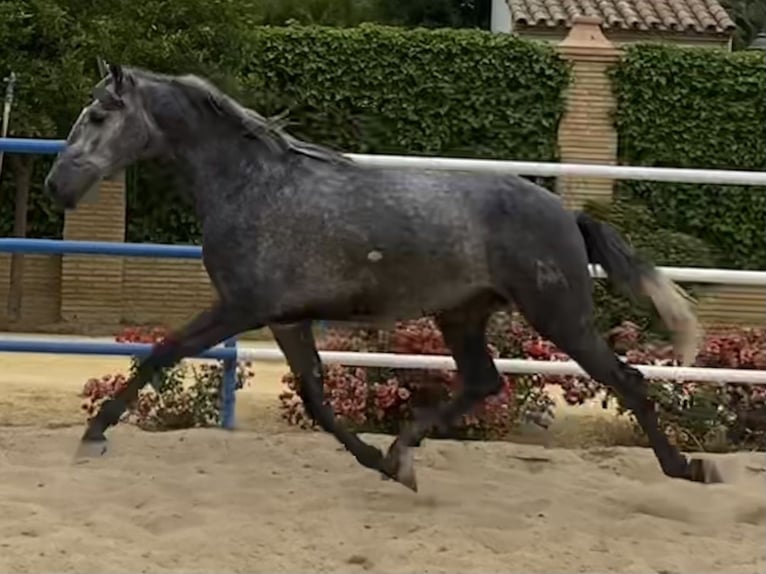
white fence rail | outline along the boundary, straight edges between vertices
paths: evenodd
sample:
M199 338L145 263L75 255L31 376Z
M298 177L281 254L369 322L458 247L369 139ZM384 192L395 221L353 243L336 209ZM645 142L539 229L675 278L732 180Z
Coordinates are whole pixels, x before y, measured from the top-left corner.
M562 177L560 176L685 183L700 184L738 185L766 186L766 171L747 171L627 166L620 166L574 163L536 162L451 158L418 156L349 154L345 155L363 165L391 168L419 168L435 170L473 171L509 173L528 176Z
M320 357L325 364L332 363L346 366L415 369L455 370L455 363L451 356L435 355L415 355L411 354L320 351ZM757 370L646 365L633 365L648 378L657 379L754 384L766 385L766 371ZM494 359L499 372L521 374L572 375L587 376L575 361L546 361L519 359ZM245 361L281 362L285 360L283 355L279 349L257 348L248 348L243 346L238 349L238 360Z
M668 277L677 282L706 283L748 286L766 286L766 271L732 270L724 269L702 268L672 267L659 267ZM594 266L595 270L591 274L596 277L605 278L605 272L598 266Z
M362 164L373 166L399 168L422 168L438 170L479 171L492 171L531 176L559 177L563 176L705 184L766 186L766 171L746 171L633 166L623 166L571 163L516 161L418 156L350 154L346 156ZM0 138L0 150L7 152L40 154L61 152L65 145L65 141L23 138Z

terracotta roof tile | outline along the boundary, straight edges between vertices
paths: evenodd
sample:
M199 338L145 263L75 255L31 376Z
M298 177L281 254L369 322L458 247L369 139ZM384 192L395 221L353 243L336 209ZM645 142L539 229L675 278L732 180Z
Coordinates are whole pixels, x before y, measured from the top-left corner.
M733 31L737 27L718 0L507 0L514 23L529 27L570 27L574 17L578 15L601 17L605 29L672 31L676 32L689 31L701 33L724 33Z

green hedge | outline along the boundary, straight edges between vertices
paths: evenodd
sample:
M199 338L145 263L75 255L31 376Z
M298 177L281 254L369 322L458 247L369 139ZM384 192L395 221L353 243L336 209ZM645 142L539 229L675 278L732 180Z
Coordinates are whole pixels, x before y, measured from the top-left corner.
M43 181L53 161L52 156L38 156L35 161L30 189L27 233L29 237L49 239L60 239L63 231L64 217L62 210L56 208L48 195L44 192ZM15 184L13 172L7 154L4 160L2 179L0 183L0 237L11 235L13 230L15 203Z
M628 48L624 57L611 73L617 101L616 123L619 135L620 162L631 165L757 170L766 168L766 65L762 54L749 52L729 53L717 50L685 48L655 45L636 45ZM766 211L766 189L746 186L696 185L647 182L621 182L619 192L645 200L657 223L673 230L690 234L705 240L726 255L724 263L727 267L766 269L766 237L764 233L764 215ZM703 262L686 260L685 265L697 265Z
M295 26L279 28L258 27L253 30L246 46L239 90L232 94L266 115L289 111L290 130L295 135L349 152L411 154L549 161L557 160L557 129L567 101L565 91L570 79L570 67L549 45L481 31L444 29L428 31L367 25L346 29ZM196 241L198 229L188 209L169 199L165 189L170 182L165 169L155 166L141 166L134 175L129 190L129 241Z
M557 127L566 103L564 91L569 82L569 66L547 45L484 32L455 30L413 31L367 25L352 29L339 29L310 27L260 28L253 33L243 79L253 104L272 113L288 107L298 123L295 133L347 150L362 153L417 153L472 157L488 157L548 160L556 158Z

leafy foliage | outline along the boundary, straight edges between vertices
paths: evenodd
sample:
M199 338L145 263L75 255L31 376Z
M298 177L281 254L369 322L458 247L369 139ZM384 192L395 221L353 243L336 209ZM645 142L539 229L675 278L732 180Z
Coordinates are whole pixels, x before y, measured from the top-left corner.
M619 158L624 164L697 168L759 170L766 166L766 67L763 54L750 52L727 53L719 51L655 45L639 45L628 48L624 57L611 73L617 100L616 122L619 135ZM645 200L654 219L664 227L704 239L726 255L725 267L766 269L766 238L763 233L766 192L749 186L701 185L647 182L621 182L618 189L629 196Z
M87 82L83 68L82 49L83 33L76 18L65 3L48 0L6 0L0 6L0 79L14 72L17 78L9 125L8 136L47 138L65 134L82 101ZM44 172L50 167L51 157L19 156L15 158L8 154L4 163L4 174L0 188L0 234L10 234L13 227L15 184L9 172L22 170L32 174L29 204L36 216L30 223L28 232L38 237L58 237L63 224L63 217L53 207L51 201L42 193L41 184Z
M374 23L410 27L446 27L453 28L476 27L488 30L489 24L491 0L253 0L248 3L257 21L262 25L281 26L298 24L303 25L319 25L339 27L355 26L364 23Z
M243 72L243 97L269 114L289 110L298 135L356 153L410 153L471 156L552 159L556 157L556 130L565 106L564 90L569 82L568 65L549 47L503 35L460 30L412 31L368 25L352 29L338 29L314 27L262 28L252 32L247 60Z
M489 29L491 6L491 0L377 0L381 21L385 23L413 27L443 27L458 28L477 27L483 29Z
M282 28L259 27L249 32L239 85L228 87L233 95L266 115L288 111L295 135L349 152L418 154L450 156L555 160L558 123L565 108L565 89L569 82L569 67L551 47L506 36L467 30L411 30L366 25L347 29L293 26ZM171 178L157 176L163 172L140 167L135 185L131 185L128 206L129 241L197 242L199 230L186 202L168 201Z
M455 371L375 368L348 368L338 365L327 365L325 369L325 402L332 406L337 416L357 430L396 433L420 409L427 408L452 397L457 388L458 380ZM552 417L552 402L542 388L543 377L538 375L513 377L505 375L503 379L503 387L497 395L489 398L473 412L463 416L455 429L437 434L446 437L480 439L501 439L513 432L520 423L529 421L545 426ZM379 352L433 355L449 354L441 334L431 319L425 319L398 324L390 334L363 329L346 333L334 329L317 343L321 350ZM290 373L282 379L288 388L280 397L284 420L304 428L316 426L306 415L299 397L300 381ZM534 346L538 338L532 332L526 332L527 338L518 342L526 348ZM491 345L487 348L494 358L501 356L498 349Z
M221 391L223 379L223 367L220 361L216 363L192 366L185 362L159 372L152 383L161 390L149 387L142 389L137 400L123 416L123 421L131 423L145 430L159 431L198 427L216 426L219 422L221 413ZM85 384L81 394L83 398L82 408L89 417L94 416L103 402L124 387L138 366L138 359L133 358L128 376L121 374L107 374L100 378L89 379ZM157 327L153 328L127 328L115 337L116 342L156 344L168 334L166 328ZM249 363L237 364L237 376L236 389L241 389L252 374Z
M766 447L766 393L761 387L726 382L719 386L691 381L677 382L650 379L650 395L656 403L661 426L682 449L719 450ZM372 368L348 368L328 364L325 368L325 402L333 407L337 417L357 430L394 433L420 409L449 399L456 390L457 378L455 371L412 370ZM502 391L465 416L451 432L442 431L436 435L461 438L498 439L509 438L524 420L546 425L553 417L553 403L548 392L554 386L561 387L565 401L574 407L599 398L605 407L610 400L617 400L618 414L626 412L620 400L599 383L585 376L523 375L504 375ZM327 350L373 352L389 352L443 355L447 352L440 334L430 319L398 323L391 332L367 330L330 331L319 342L320 348ZM744 329L711 334L706 337L696 362L696 366L744 369L766 369L766 330ZM544 361L565 361L570 359L549 341L542 339L520 316L497 312L488 327L489 350L493 357L533 359ZM625 356L628 363L639 365L676 365L672 346L664 340L647 337L636 324L627 321L607 332L607 338L617 353ZM300 383L291 373L282 378L287 387L280 397L283 416L289 423L313 429L299 399Z
M759 32L766 32L766 4L761 0L722 0L722 4L737 26L733 40L733 49L737 50L746 49L750 46Z
M253 4L258 20L262 25L281 26L294 24L309 25L323 25L340 27L355 26L362 22L376 21L380 18L379 0L255 0Z

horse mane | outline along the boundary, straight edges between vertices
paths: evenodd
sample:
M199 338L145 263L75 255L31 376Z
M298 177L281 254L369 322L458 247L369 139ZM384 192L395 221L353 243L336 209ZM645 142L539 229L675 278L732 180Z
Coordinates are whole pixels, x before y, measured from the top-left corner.
M251 109L244 106L220 90L210 82L196 75L190 74L179 76L164 75L133 68L131 72L140 78L167 83L181 90L193 102L203 109L210 109L218 115L230 120L243 129L243 136L257 139L263 142L274 152L283 153L293 152L322 161L337 163L354 163L351 159L336 151L324 146L303 141L291 135L284 130L285 123L285 115L266 117Z

